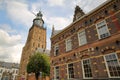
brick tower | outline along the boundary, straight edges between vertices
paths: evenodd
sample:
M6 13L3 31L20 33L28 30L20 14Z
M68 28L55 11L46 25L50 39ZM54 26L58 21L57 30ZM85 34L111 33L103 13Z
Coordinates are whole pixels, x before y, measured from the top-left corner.
M43 21L41 12L39 10L39 13L37 13L36 17L33 21L33 25L32 26L29 30L28 36L25 46L24 45L21 58L20 67L20 73L19 71L20 75L19 73L20 78L24 78L22 79L26 80L27 72L26 73L26 68L29 58L38 48L45 49L46 49L46 28L44 26L44 21Z

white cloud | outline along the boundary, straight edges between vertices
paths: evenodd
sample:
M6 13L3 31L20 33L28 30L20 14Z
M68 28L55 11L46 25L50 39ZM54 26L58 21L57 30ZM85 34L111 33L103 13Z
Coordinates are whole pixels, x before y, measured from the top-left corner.
M54 25L56 30L59 30L64 28L68 25L70 24L71 20L72 19L60 17L48 17L50 18L45 18L46 23L47 23L49 28L52 29L53 24Z
M64 0L48 0L48 4L51 6L63 6L64 4Z
M83 0L85 1L81 0L77 0L76 2L87 14L89 12L101 4L107 0Z
M0 24L0 29L1 29L9 33L17 32L15 30L11 29L11 27L7 24Z
M8 1L4 2L6 3L6 8L8 15L11 19L13 21L15 22L13 23L22 24L29 27L32 25L32 21L34 17L34 16L28 9L28 5L24 3L15 1Z
M17 44L19 41L20 43L21 37L20 35L11 35L11 36L6 32L5 31L0 29L0 43L1 45L0 46L11 46Z
M4 61L15 62L19 62L20 61L20 57L22 50L23 45L24 44L20 43L21 39L21 36L19 35L10 35L5 31L1 29L0 30L0 60Z
M20 63L20 61L22 50L23 44L16 44L16 45L8 47L1 47L0 45L0 61L2 61L13 62Z

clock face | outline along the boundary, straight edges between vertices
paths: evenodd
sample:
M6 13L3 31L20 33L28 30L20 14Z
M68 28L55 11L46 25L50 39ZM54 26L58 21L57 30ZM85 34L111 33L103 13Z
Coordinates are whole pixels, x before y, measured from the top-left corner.
M40 26L43 26L43 21L40 20Z
M39 26L43 26L43 21L41 20L35 20L35 24Z

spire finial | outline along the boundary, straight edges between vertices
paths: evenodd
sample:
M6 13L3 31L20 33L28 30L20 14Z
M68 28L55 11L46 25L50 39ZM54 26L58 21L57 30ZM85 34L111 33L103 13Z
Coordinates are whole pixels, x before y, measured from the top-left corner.
M54 24L52 27L52 31L54 31Z
M42 14L40 10L39 12L38 12L36 17L41 18L42 18Z
M54 24L52 27L52 36L54 33Z

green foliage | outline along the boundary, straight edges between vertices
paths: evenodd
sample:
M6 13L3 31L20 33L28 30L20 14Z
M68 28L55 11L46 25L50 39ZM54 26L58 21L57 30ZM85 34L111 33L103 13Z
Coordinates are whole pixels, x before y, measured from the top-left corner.
M38 53L36 53L30 57L29 61L27 65L27 72L29 73L34 72L32 73L37 73L42 72L43 74L41 75L46 76L50 74L50 61L49 63L50 59L46 54L40 53L36 52Z

